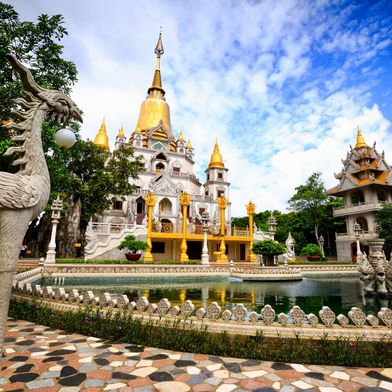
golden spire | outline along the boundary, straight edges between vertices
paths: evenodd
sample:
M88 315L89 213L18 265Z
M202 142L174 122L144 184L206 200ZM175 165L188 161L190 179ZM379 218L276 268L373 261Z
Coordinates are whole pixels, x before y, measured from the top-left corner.
M357 138L356 142L355 149L358 149L364 147L369 147L364 140L364 139L360 130L359 125L358 127Z
M189 138L186 148L188 149L192 149L193 147L190 139Z
M95 144L102 147L103 148L107 151L109 151L109 145L108 138L105 121L105 117L104 116L102 123L98 132L95 138L94 143Z
M125 132L123 127L123 125L120 129L117 137L119 137L123 138L125 136Z
M165 93L162 87L162 83L160 69L160 60L161 56L164 52L162 41L162 33L160 32L158 40L154 51L157 56L156 62L156 66L153 78L152 85L148 90L148 95L152 90L157 90L161 91L164 96Z
M209 167L219 167L224 168L224 166L218 144L217 139L216 140L214 150L211 156Z
M178 138L178 141L184 141L184 137L182 132L181 130Z

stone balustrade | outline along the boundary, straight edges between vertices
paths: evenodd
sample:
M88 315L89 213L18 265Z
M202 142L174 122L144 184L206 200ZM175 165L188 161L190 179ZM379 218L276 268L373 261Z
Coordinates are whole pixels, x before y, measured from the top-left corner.
M242 304L234 304L232 309L224 309L216 302L209 303L206 309L202 307L197 309L191 300L187 300L180 306L173 306L167 298L161 299L157 304L149 302L147 298L143 296L134 301L129 301L128 297L123 295L113 298L110 294L105 292L96 297L91 289L81 293L74 288L66 292L64 288L47 286L43 287L36 285L27 284L21 285L15 282L12 295L28 297L38 297L61 310L70 309L61 305L67 304L79 307L84 305L123 310L127 310L146 321L151 320L151 317L159 319L181 318L188 321L194 329L208 322L208 329L213 332L227 331L232 333L253 334L261 330L268 336L292 335L310 338L320 338L327 335L331 338L345 337L350 338L356 338L365 336L368 340L391 339L392 317L392 310L384 307L375 315L366 315L360 308L352 307L347 316L342 314L337 315L327 306L323 306L316 316L314 313L307 314L297 305L292 307L288 315L284 313L276 314L275 310L269 305L265 305L259 313L249 310Z

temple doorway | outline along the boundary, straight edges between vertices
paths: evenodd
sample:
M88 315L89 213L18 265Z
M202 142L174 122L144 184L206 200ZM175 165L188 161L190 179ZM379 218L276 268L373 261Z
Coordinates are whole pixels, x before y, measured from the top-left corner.
M202 249L202 242L196 241L187 241L187 253L190 260L199 260L201 259Z

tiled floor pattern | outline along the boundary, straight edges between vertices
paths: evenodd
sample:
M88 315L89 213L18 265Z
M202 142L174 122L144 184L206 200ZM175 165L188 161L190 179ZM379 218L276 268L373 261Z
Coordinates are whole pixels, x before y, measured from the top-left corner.
M317 391L326 392L349 391L373 392L392 391L392 369L373 369L276 363L185 353L125 344L112 343L95 338L76 334L67 334L62 331L24 321L9 320L6 341L6 357L0 361L0 391L24 391L33 390L41 392L108 391L161 392L206 391L231 392L250 391L266 392L279 391L287 392L302 391Z

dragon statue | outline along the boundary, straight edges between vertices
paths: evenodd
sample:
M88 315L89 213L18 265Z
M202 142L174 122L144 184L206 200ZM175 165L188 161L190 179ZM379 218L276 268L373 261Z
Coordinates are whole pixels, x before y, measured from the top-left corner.
M82 118L74 102L63 92L44 89L36 83L29 69L19 62L15 56L9 54L7 57L12 66L19 74L24 87L26 99L18 98L13 100L22 108L13 112L20 122L6 122L5 127L10 130L11 139L18 145L8 148L4 155L9 156L16 152L20 156L13 162L14 166L20 165L17 173L0 172L0 357L4 349L4 337L13 277L18 259L21 246L30 221L37 217L47 204L50 192L50 179L42 144L41 133L43 120L49 115L60 124L71 117L82 122Z

